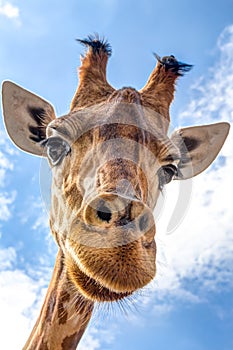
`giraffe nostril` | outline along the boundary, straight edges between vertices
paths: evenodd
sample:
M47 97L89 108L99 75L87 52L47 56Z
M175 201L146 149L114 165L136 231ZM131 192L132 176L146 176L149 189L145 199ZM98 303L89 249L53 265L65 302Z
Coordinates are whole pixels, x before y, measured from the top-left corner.
M112 214L110 210L106 205L102 204L97 210L96 213L97 217L103 221L109 222L111 220L112 216Z

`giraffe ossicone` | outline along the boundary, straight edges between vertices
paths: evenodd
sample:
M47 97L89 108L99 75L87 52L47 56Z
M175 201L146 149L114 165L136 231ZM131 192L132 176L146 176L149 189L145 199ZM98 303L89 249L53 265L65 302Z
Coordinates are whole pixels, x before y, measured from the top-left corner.
M167 134L170 120L169 108L173 99L176 79L191 69L191 65L177 61L173 55L162 58L156 56L158 61L145 86L139 91L127 86L116 91L108 82L106 76L106 65L111 52L111 46L97 37L89 37L80 42L88 47L79 71L79 84L71 104L70 111L64 116L56 118L54 109L50 103L9 81L3 83L2 91L4 120L10 138L20 149L38 156L47 158L52 175L50 219L51 231L59 249L53 274L41 313L24 349L49 349L54 350L75 349L90 319L94 302L112 302L126 298L149 283L156 276L156 245L155 240L156 226L153 214L160 193L165 185L174 180L184 180L189 179L205 170L213 161L219 152L228 134L229 123L221 123L183 128L173 133L169 138Z

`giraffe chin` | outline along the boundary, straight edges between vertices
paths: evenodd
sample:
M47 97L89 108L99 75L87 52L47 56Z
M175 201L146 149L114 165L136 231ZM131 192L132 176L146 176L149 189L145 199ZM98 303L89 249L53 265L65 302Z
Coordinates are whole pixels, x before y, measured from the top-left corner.
M110 302L117 301L129 296L133 293L132 291L128 292L118 292L112 291L99 283L95 279L88 276L83 272L80 269L74 262L69 261L68 264L66 260L66 262L68 275L70 279L79 292L86 298L92 301L97 302Z

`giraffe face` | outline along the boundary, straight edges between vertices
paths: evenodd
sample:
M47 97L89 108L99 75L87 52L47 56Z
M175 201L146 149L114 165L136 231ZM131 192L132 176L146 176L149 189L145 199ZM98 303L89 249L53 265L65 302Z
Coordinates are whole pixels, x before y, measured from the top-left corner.
M180 157L179 151L166 135L155 130L154 113L147 111L139 104L126 102L129 95L138 98L139 94L133 89L126 88L120 90L109 102L68 115L52 121L47 128L47 137L44 145L52 171L53 177L51 215L51 228L58 243L63 249L68 272L73 283L89 299L100 301L111 301L120 299L143 287L154 278L156 271L156 245L154 240L156 229L152 213L162 186L171 181L177 171L177 164Z

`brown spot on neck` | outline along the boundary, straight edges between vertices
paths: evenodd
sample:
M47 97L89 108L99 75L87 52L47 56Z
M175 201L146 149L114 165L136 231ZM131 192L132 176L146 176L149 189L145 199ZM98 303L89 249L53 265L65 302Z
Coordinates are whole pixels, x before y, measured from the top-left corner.
M58 306L58 312L59 324L65 324L67 321L68 313L65 306L64 307L64 303L66 304L70 301L70 297L69 293L66 292L68 291L62 291L61 294Z
M70 336L65 337L63 341L62 342L61 349L64 350L74 349L76 346L80 338L81 338L84 331L85 330L80 330L80 332L76 333L75 333Z

